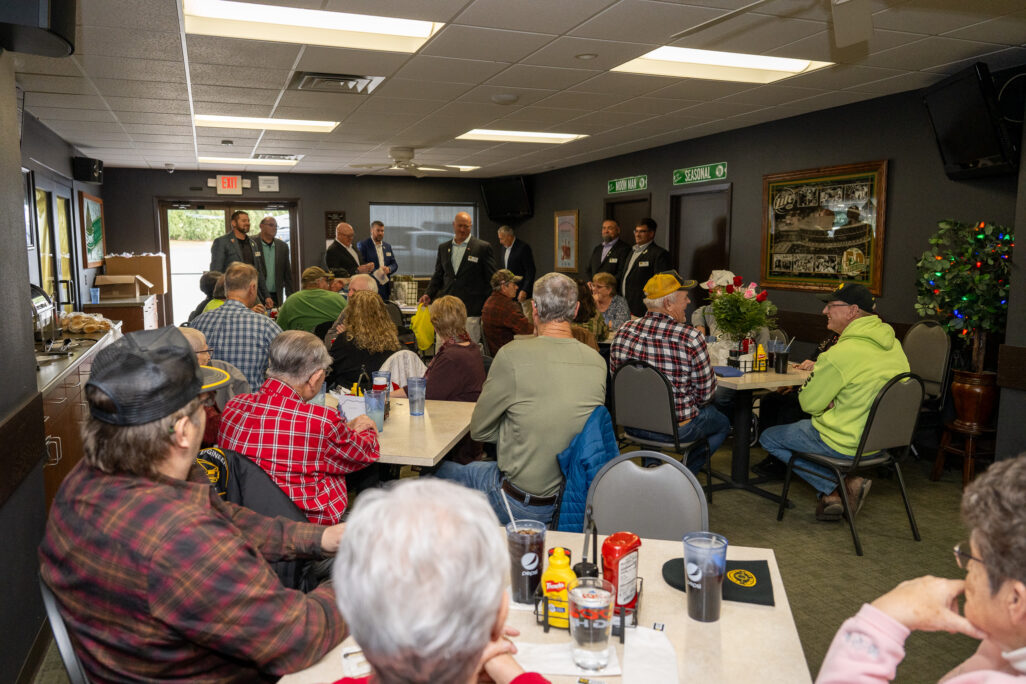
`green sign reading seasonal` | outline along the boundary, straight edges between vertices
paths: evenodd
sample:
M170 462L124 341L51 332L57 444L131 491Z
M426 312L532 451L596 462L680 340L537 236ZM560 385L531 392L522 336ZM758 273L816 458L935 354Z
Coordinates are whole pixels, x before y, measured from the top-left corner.
M721 180L726 178L727 174L727 162L716 163L679 169L673 171L673 185L680 185L715 180Z
M648 185L647 175L635 176L607 181L607 194L613 194L637 191L646 190Z

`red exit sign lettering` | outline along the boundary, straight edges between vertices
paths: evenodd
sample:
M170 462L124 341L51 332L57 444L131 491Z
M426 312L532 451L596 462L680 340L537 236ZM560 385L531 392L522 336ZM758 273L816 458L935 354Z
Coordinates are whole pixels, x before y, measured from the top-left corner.
M243 187L241 175L216 175L217 185L217 194L222 195L241 195Z

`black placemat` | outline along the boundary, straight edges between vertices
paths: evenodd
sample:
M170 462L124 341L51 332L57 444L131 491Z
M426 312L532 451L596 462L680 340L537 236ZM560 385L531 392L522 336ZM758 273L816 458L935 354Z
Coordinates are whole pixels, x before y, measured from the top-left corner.
M775 605L771 580L767 560L739 561L728 561L726 563L726 575L724 579L722 593L723 599L771 606ZM683 557L667 561L662 568L662 574L665 581L672 587L686 592L686 587Z

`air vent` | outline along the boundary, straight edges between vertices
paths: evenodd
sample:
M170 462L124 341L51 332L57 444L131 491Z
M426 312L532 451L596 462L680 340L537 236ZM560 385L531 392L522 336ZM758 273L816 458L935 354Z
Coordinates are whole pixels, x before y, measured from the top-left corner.
M271 160L294 161L298 161L302 159L304 155L300 154L267 154L259 153L253 156L254 159Z
M296 90L353 94L370 94L384 81L384 77L347 74L337 74L306 72L298 72L293 78L289 87Z

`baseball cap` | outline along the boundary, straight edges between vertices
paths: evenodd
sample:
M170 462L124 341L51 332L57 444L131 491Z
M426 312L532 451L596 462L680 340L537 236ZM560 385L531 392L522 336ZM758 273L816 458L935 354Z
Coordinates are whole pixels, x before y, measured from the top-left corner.
M708 281L700 283L700 287L707 290L717 287L725 287L733 284L735 277L734 273L728 270L713 270L710 274Z
M316 265L303 270L301 278L303 285L313 284L318 280L323 278L329 281L333 280L334 278L333 274Z
M667 271L656 274L648 280L643 289L645 297L649 299L658 299L674 292L693 288L697 284L695 280L685 280L675 271Z
M493 289L510 282L516 283L521 281L523 277L515 275L508 269L498 269L493 275L490 282Z
M819 299L827 303L838 301L851 305L858 305L861 310L871 313L875 311L875 298L864 285L853 283L841 283L835 290L829 293L816 295Z
M105 423L125 426L145 424L173 414L198 395L215 390L229 383L231 377L226 371L212 367L199 365L195 354L184 335L174 326L128 333L99 352L93 364L87 386L92 386L106 394L114 405L108 413L90 402L90 412L93 417Z

